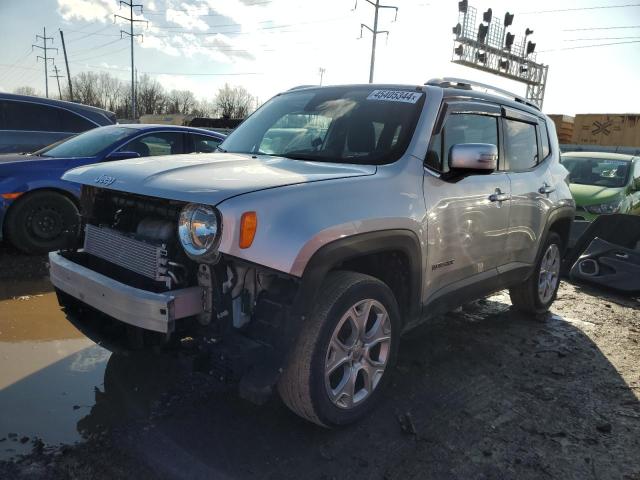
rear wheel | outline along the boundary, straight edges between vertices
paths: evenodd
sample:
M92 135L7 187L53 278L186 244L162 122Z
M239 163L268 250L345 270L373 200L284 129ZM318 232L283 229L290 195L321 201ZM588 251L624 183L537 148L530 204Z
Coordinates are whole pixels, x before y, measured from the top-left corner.
M78 209L71 199L59 193L48 191L37 191L26 195L18 200L12 207L7 218L6 233L9 240L14 246L25 253L38 254L66 247L75 234L79 219Z
M536 265L535 270L528 280L519 285L512 287L509 291L512 304L515 308L526 313L541 314L548 310L556 297L560 282L560 272L562 260L562 242L559 235L552 232L548 236Z
M395 360L400 330L400 322L397 304L392 292L384 283L373 277L353 272L334 272L328 276L318 295L319 301L312 315L308 319L278 386L281 397L288 407L301 417L320 425L329 427L354 422L366 414L377 401L389 377L389 371Z

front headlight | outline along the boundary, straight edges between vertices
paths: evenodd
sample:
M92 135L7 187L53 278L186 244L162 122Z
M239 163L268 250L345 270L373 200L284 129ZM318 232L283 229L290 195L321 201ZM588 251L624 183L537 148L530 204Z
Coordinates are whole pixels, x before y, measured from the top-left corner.
M179 217L178 230L179 239L185 251L189 257L199 261L205 261L213 257L217 256L217 247L219 236L221 230L218 215L215 208L207 205L195 204L189 204L182 209Z
M618 200L611 202L604 203L595 205L585 206L585 208L589 213L598 214L610 214L617 213L620 209L622 203L622 199L618 199Z

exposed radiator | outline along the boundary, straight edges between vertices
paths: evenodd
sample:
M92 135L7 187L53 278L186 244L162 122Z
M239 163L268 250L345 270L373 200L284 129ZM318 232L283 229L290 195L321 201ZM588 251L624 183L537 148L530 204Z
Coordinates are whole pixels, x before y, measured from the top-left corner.
M85 228L85 235L84 250L88 253L124 268L154 280L168 282L167 269L167 252L164 246L159 246L141 241L106 227L100 227L88 224Z

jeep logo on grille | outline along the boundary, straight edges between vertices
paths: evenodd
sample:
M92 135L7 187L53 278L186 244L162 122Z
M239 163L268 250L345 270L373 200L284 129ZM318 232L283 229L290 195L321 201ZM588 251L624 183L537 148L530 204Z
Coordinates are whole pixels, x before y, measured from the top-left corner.
M105 175L104 174L95 178L94 182L106 186L108 186L115 182L116 178L111 176Z

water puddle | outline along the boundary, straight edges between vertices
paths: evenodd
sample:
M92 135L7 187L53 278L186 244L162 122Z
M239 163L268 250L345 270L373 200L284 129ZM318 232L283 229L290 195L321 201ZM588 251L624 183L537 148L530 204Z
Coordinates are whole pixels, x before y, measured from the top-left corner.
M110 353L86 338L66 320L53 293L36 293L0 301L0 460L8 459L16 455L30 452L35 439L41 439L46 445L69 444L81 440L78 424L95 403L95 391L104 383L104 373ZM22 286L12 286L6 282L2 282L2 293L22 291ZM46 291L44 284L41 291Z

